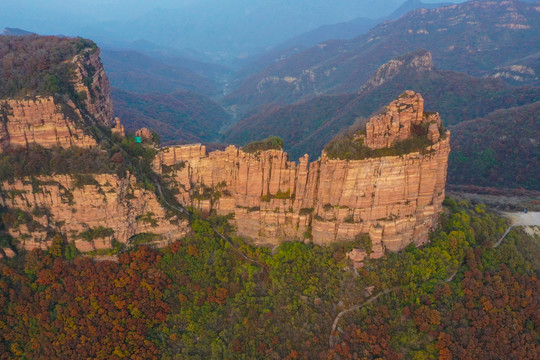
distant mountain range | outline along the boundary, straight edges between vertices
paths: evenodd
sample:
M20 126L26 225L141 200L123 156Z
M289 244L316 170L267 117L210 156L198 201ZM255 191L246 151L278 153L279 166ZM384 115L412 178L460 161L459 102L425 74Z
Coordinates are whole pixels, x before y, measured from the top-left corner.
M145 39L161 45L177 48L192 48L204 52L219 53L226 57L234 57L238 55L264 51L269 47L285 41L295 35L309 31L323 25L348 21L360 16L383 17L401 5L402 0L383 0L375 2L364 0L262 0L258 1L242 0L217 1L213 0L201 0L176 8L158 8L134 19L103 22L97 25L84 27L79 32L100 41L112 38L128 41Z
M294 160L305 153L318 158L322 149L338 132L349 127L355 122L369 116L382 106L408 89L413 89L421 93L424 97L427 109L438 109L446 125L456 124L465 120L484 116L497 109L523 105L540 100L540 88L528 86L514 87L499 79L483 78L476 78L457 72L439 70L433 65L430 52L424 50L417 51L397 58L380 67L357 93L319 96L286 106L266 105L254 110L243 119L231 127L225 134L225 141L240 144L250 141L262 139L270 135L276 135L284 138L286 149Z
M451 4L449 3L424 3L419 0L409 0L404 3L396 10L389 15L379 19L375 19L364 17L359 17L349 21L335 24L330 24L324 25L314 30L295 36L288 40L280 44L273 47L268 51L248 59L248 61L243 63L241 69L237 75L237 79L242 79L260 71L269 66L288 58L322 42L334 39L346 40L354 38L365 33L378 24L388 20L397 19L412 10L420 8L434 8Z
M34 34L34 33L24 30L16 28L4 28L0 34L0 35L7 36L19 36L30 35Z
M421 48L429 50L433 55L434 60L441 69L457 71L476 76L504 76L505 69L522 74L522 78L512 77L524 83L538 84L538 53L540 49L540 13L535 5L517 1L495 2L483 2L475 1L433 9L421 9L415 10L396 20L382 23L367 33L352 40L330 41L322 43L276 63L247 79L223 100L225 105L236 105L245 109L268 103L285 104L322 94L333 94L358 90L378 67L396 56Z
M324 25L314 30L295 36L284 43L280 44L275 48L287 48L293 46L303 46L310 47L327 40L336 39L341 39L345 40L354 38L369 31L374 26L385 21L396 19L413 10L421 8L430 9L449 5L453 4L451 2L431 3L425 3L420 0L408 0L390 14L382 18L375 19L364 17L358 17L350 21L334 24Z

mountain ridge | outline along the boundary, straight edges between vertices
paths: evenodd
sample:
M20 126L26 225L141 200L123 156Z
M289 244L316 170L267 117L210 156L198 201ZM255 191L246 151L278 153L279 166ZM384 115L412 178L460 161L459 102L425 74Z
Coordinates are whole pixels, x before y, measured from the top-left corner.
M336 95L323 95L288 105L265 105L230 127L225 133L225 141L240 144L273 135L281 136L285 141L285 146L293 158L301 156L305 153L316 157L332 137L361 119L367 117L407 89L412 88L422 92L428 108L438 107L448 126L467 119L472 119L485 115L498 108L525 104L536 101L540 95L540 88L524 86L514 87L499 79L475 78L456 72L441 70L434 66L431 54L425 50L418 50L389 61L378 69L358 92Z
M533 5L517 1L500 2L469 2L429 10L423 9L415 10L398 19L380 24L366 34L349 41L329 41L315 46L275 64L248 78L222 101L226 105L242 105L245 110L267 103L285 104L323 94L332 94L356 91L379 66L401 54L423 48L431 52L435 61L441 69L457 71L476 76L494 75L499 67L509 66L520 61L538 48L540 41L540 13Z

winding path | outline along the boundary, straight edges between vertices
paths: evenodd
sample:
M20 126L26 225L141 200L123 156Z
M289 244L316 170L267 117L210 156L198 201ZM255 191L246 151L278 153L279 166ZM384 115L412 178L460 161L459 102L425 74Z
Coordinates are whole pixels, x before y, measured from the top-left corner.
M348 313L353 311L358 310L362 307L371 303L378 299L381 296L387 294L400 288L400 285L392 288L385 290L381 292L362 303L342 311L337 315L333 323L332 330L329 340L330 347L334 347L334 338L333 334L335 333L338 323L342 316Z
M382 296L399 289L401 286L396 286L382 291L363 302L340 312L334 320L329 338L329 345L331 348L334 346L335 338L335 333L340 319L345 315L350 312L358 310L363 307L377 300L381 296ZM502 242L506 237L514 225L510 225L506 230L499 240L491 247L496 249ZM463 261L458 267L444 282L445 283L452 281L459 271L463 265ZM515 222L512 223L515 224Z

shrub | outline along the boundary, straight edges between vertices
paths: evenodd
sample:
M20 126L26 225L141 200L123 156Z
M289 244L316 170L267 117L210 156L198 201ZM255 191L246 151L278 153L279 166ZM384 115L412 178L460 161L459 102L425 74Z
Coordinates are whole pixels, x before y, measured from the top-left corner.
M301 208L299 212L300 215L308 215L312 213L313 213L314 209L315 208Z
M76 147L64 148L57 147L49 149L43 147L36 144L30 144L28 149L20 148L6 148L0 155L0 181L11 180L15 178L20 178L34 176L57 174L82 174L101 173L122 175L125 171L125 161L121 162L114 161L119 159L116 152L111 155L106 152L96 148L86 149Z
M92 185L99 186L99 184L92 174L73 174L72 176L73 182L73 186L76 188L82 188L85 186Z
M283 149L284 143L283 139L275 136L271 136L263 140L255 141L247 144L241 149L247 153L255 153L260 151L271 150L279 150Z
M280 199L284 200L294 198L294 194L292 197L289 188L287 191L283 192L280 190L275 194L270 194L262 195L261 197L261 201L268 202L272 199Z
M142 233L132 236L127 242L131 245L142 245L150 243L157 239L159 235L152 233Z
M363 139L357 136L359 133L348 131L333 138L324 149L324 150L329 159L355 160L359 160L376 157L391 156L397 156L415 152L422 152L433 143L427 138L427 128L428 124L421 124L419 125L413 125L411 131L411 137L402 141L396 142L392 147L373 150L364 145Z
M114 230L111 228L106 228L100 225L100 226L93 228L89 228L89 229L85 231L80 233L79 236L80 237L86 241L91 241L98 238L105 238L114 235Z

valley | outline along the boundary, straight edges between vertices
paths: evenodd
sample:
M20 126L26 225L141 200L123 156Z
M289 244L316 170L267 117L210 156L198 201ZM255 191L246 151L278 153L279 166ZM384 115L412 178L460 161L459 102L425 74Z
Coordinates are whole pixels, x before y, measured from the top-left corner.
M208 0L146 3L138 0L85 4L52 0L49 5L7 4L0 21L13 20L0 35L0 359L339 359L538 359L540 291L540 3L535 1L471 1L428 4L418 0L352 1ZM48 36L36 33L64 32L68 35Z

